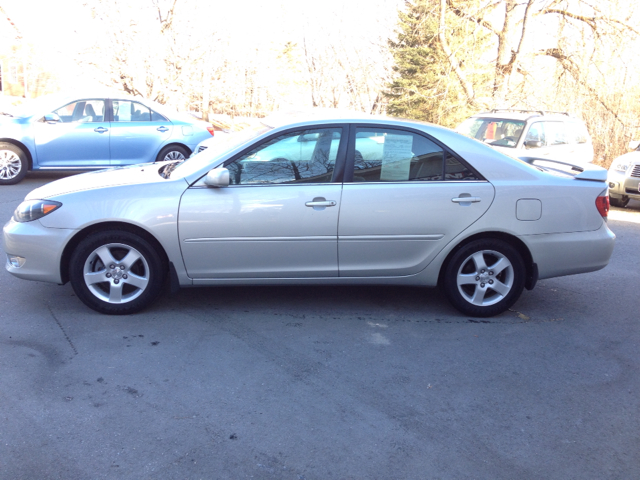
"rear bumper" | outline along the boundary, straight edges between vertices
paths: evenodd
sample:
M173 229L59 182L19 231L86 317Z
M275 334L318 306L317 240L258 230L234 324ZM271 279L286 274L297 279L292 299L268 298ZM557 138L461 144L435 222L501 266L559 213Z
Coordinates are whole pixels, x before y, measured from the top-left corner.
M12 219L3 227L3 248L7 255L6 270L17 278L62 284L61 273L61 258L64 247L73 234L75 230L50 228L44 227L38 220L20 224ZM19 267L9 264L9 256L18 256L25 260L23 265Z
M596 231L534 235L523 236L519 237L529 248L533 258L533 262L538 265L539 279L549 278L595 271L602 269L608 264L614 249L616 235L608 227L604 221L602 227Z

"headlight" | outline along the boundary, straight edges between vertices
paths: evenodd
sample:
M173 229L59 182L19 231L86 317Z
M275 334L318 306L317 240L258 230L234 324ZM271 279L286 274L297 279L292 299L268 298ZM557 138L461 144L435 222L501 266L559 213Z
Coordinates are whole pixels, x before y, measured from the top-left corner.
M51 213L63 205L62 203L49 200L28 200L30 201L25 201L20 204L15 211L13 217L16 221L21 223L33 221L43 217Z

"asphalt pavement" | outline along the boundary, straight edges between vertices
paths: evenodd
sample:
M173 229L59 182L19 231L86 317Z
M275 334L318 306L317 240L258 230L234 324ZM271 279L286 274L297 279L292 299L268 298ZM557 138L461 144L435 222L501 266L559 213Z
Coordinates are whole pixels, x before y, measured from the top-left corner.
M436 289L384 287L249 287L182 289L177 295L165 295L144 313L117 318L92 312L76 298L71 287L19 280L0 269L0 479L243 479L640 479L640 202L631 202L628 208L611 210L609 225L618 238L611 264L600 272L540 281L534 291L525 291L512 310L492 319L474 319L459 315ZM4 224L29 190L62 175L34 174L18 185L0 187L0 224Z

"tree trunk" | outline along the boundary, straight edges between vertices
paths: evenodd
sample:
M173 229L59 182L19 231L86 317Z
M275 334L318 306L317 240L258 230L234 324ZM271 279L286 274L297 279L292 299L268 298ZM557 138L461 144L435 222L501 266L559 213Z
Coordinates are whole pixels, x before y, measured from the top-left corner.
M498 33L498 52L496 62L496 66L493 93L493 100L494 106L501 107L505 106L506 98L508 94L509 82L515 60L515 53L510 47L514 27L517 21L516 14L516 0L505 0L505 7L504 26Z

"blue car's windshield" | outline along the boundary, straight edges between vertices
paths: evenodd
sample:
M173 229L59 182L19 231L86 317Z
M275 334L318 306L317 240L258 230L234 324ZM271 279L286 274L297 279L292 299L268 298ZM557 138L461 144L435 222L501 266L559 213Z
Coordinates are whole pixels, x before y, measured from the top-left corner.
M183 162L170 173L172 178L188 176L212 164L218 158L268 131L273 129L262 124L236 132L219 134L210 140L211 144L207 149Z
M63 105L68 99L68 97L54 94L52 95L45 95L32 100L27 100L19 106L13 107L7 112L16 117L26 118L36 114L41 115L48 113L54 109Z

